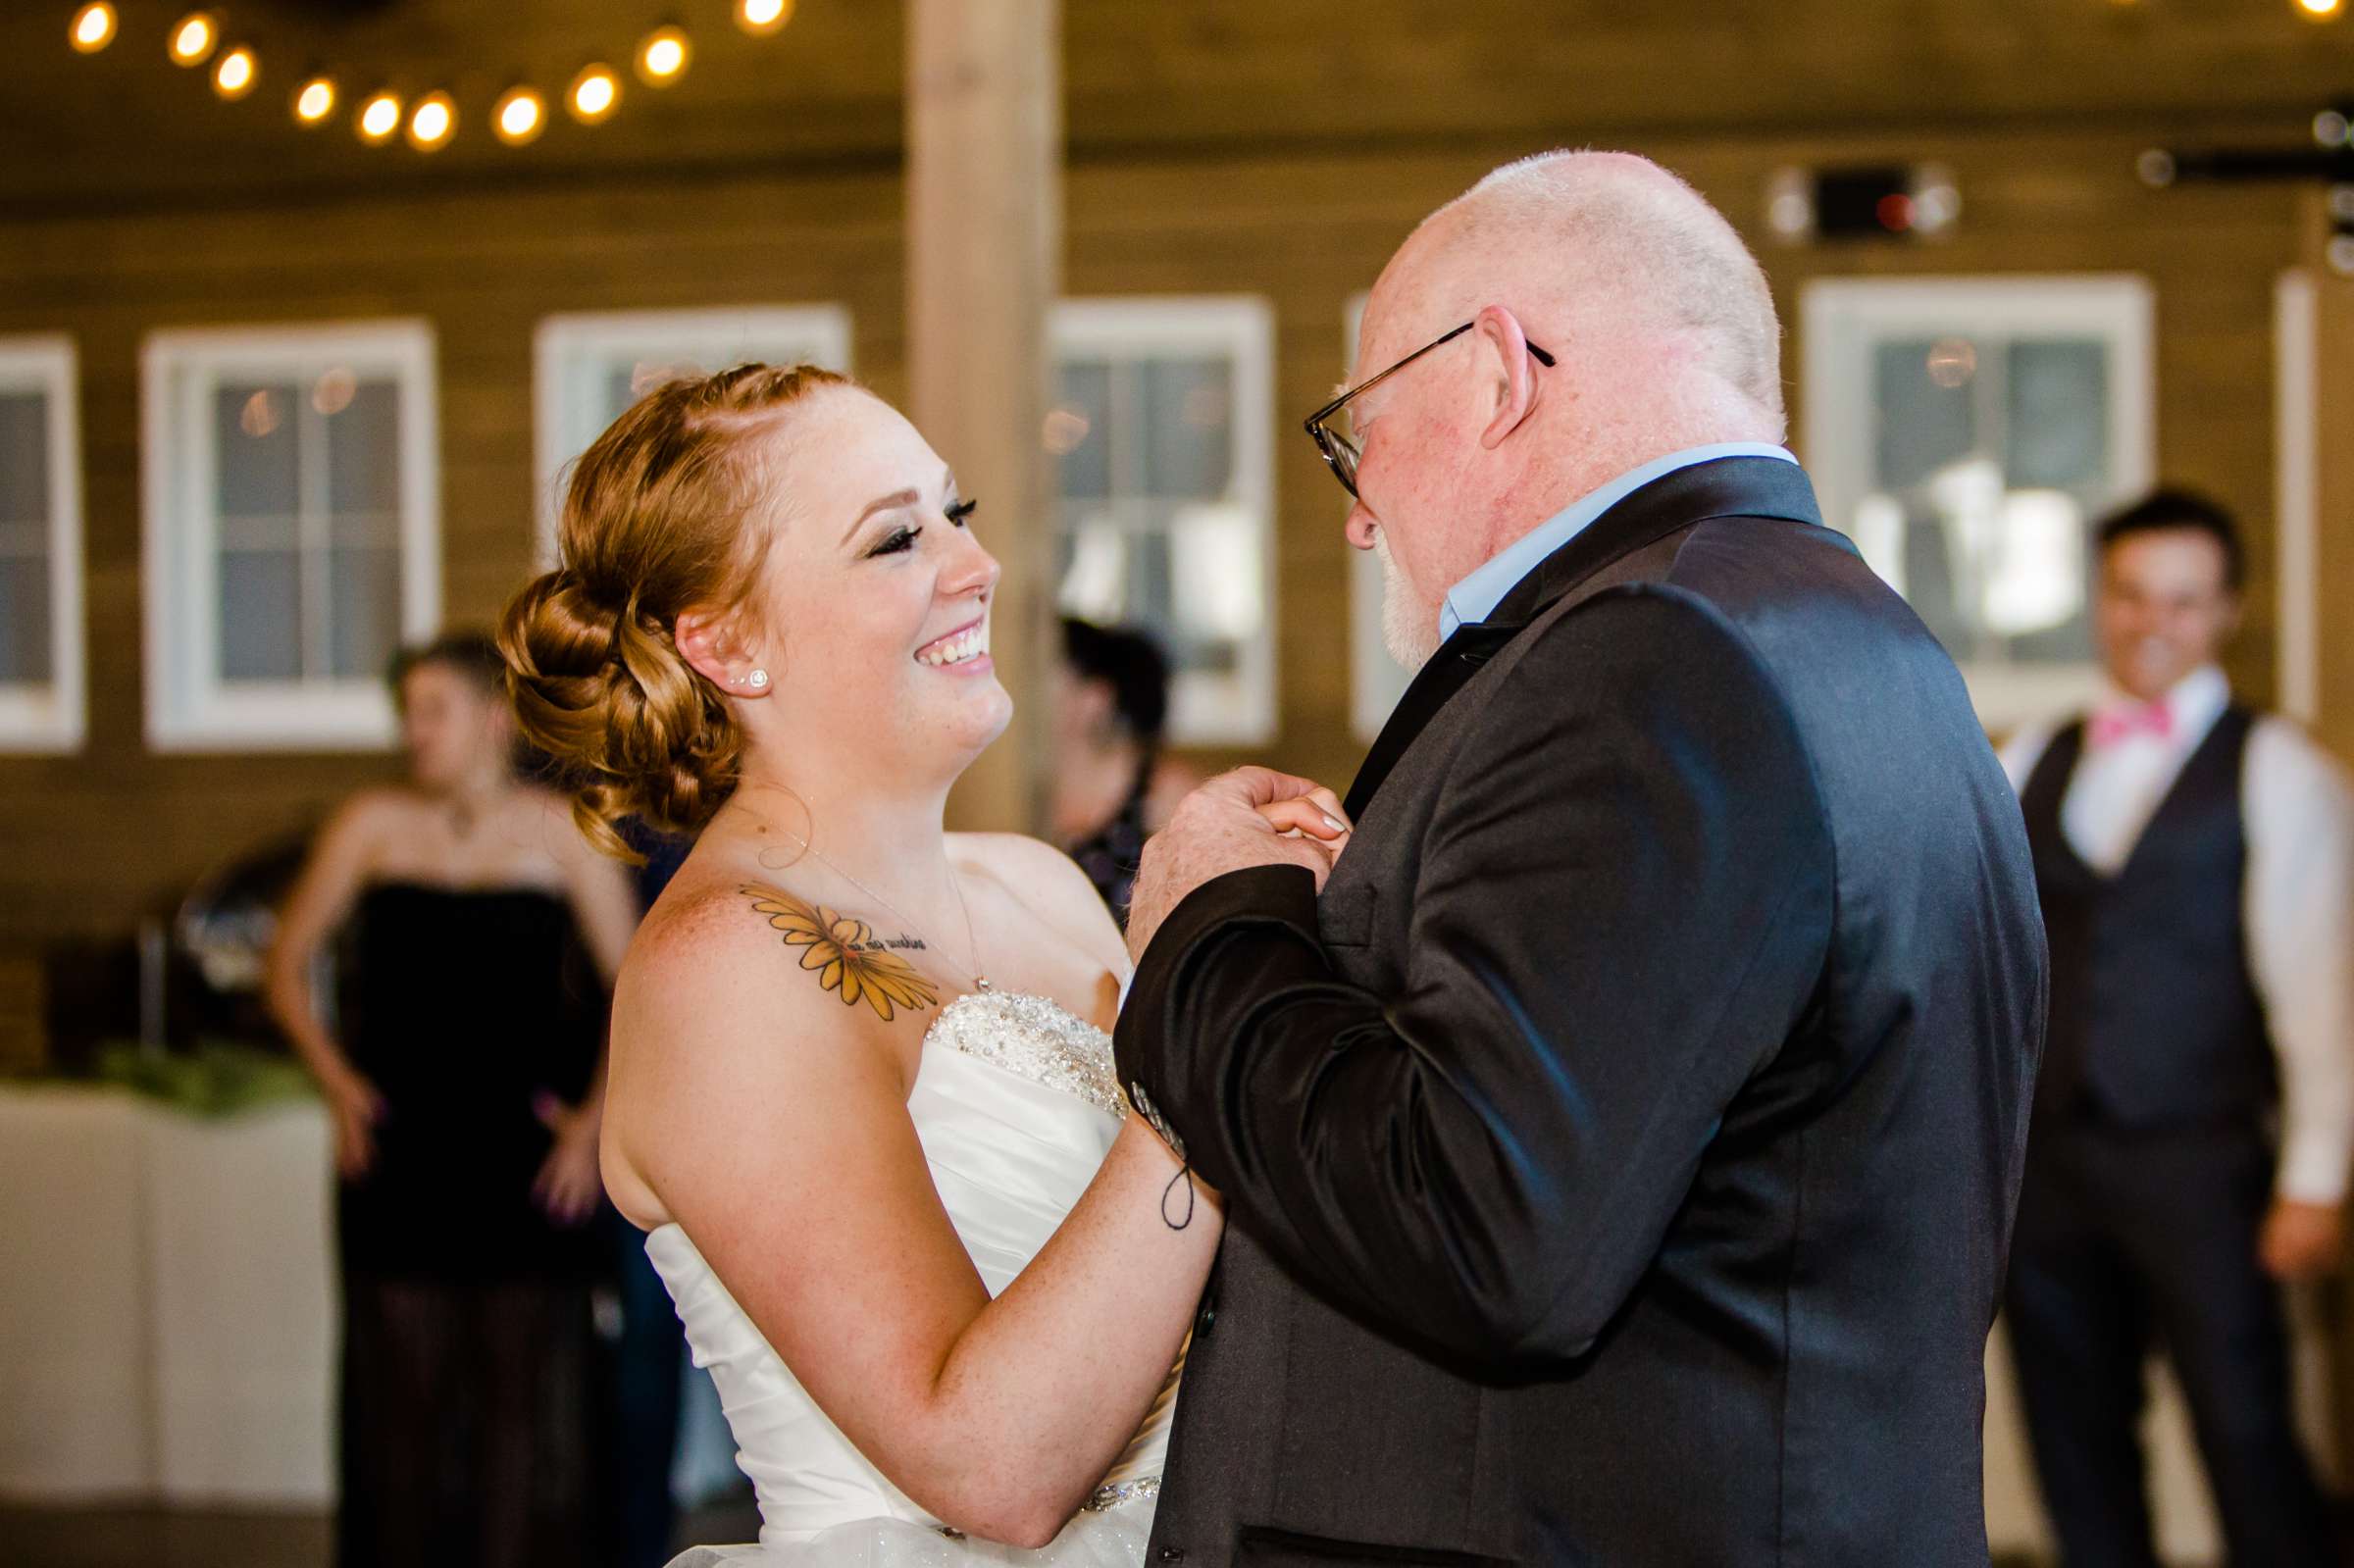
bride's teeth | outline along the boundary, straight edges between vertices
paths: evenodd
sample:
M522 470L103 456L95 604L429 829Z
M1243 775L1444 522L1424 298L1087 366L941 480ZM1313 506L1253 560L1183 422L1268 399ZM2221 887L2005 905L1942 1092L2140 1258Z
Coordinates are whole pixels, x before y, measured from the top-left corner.
M919 662L931 667L941 667L969 661L986 650L986 629L975 628L949 641L919 655Z

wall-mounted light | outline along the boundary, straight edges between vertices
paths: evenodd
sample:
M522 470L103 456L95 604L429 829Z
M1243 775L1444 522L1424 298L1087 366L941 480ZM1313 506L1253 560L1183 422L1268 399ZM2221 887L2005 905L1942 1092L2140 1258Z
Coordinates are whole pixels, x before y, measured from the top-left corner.
M420 152L435 152L449 141L456 127L454 103L446 92L433 91L418 100L408 117L407 139Z
M215 63L212 72L212 83L217 95L232 102L241 99L250 93L258 80L258 63L253 51L248 46L238 45L223 53Z
M93 54L107 47L117 35L118 20L114 6L104 3L93 3L82 6L74 17L69 29L70 42L77 51L85 54Z
M307 79L297 90L293 98L293 113L298 123L306 126L315 126L325 122L332 114L337 102L336 86L332 77L319 76Z
M528 85L517 85L507 90L497 101L493 109L492 124L495 134L506 144L520 146L537 138L544 128L546 121L545 105L539 93Z
M639 76L649 85L661 87L673 84L683 76L691 60L691 48L685 30L670 25L649 33L640 42L636 57L636 70Z
M2302 14L2316 21L2332 20L2341 14L2344 8L2344 0L2295 0L2296 7Z
M621 92L620 79L609 66L593 64L585 68L575 78L567 94L567 106L573 118L586 125L598 124L610 116L618 104Z
M382 145L391 140L398 132L402 123L402 101L396 94L388 90L382 90L370 96L362 105L354 123L361 140L371 145Z
M756 36L769 36L782 28L791 18L793 11L793 0L739 0L736 11L737 23L743 30Z
M188 14L176 24L169 37L168 52L172 60L184 68L192 68L202 64L211 57L219 42L218 22L212 14L200 11Z

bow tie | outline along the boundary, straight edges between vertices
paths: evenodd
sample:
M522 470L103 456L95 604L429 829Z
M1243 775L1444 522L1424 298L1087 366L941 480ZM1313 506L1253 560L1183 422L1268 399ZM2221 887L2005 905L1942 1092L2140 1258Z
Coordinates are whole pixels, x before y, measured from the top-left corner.
M2088 733L2090 743L2097 748L2106 747L2143 733L2162 740L2172 737L2175 726L2170 708L2164 701L2108 708L2096 713L2091 720Z

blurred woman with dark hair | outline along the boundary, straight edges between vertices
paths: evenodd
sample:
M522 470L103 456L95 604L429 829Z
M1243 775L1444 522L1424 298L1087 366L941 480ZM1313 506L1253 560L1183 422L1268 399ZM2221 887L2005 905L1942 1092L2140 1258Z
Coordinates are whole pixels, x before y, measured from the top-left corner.
M600 1199L597 1148L605 998L638 914L625 869L583 842L562 796L520 778L502 660L486 635L455 632L399 656L392 673L407 759L406 781L354 795L328 821L286 901L268 972L268 1004L319 1084L333 1120L344 1315L338 1561L343 1567L580 1561L592 1462L589 1292L606 1255L590 1220ZM348 920L351 958L332 1028L311 991L314 959Z
M1063 619L1063 659L1056 677L1051 835L1088 875L1123 928L1145 840L1162 826L1171 810L1201 780L1197 773L1162 753L1161 742L1168 705L1169 672L1160 648L1142 632Z

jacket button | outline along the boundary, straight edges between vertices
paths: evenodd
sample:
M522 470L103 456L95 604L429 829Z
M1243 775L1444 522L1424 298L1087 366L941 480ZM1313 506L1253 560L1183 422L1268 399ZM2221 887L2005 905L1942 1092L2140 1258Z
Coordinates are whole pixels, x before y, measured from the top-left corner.
M1199 1311L1194 1328L1195 1337L1199 1338L1207 1335L1216 1320L1216 1309L1213 1303L1204 1300Z
M1164 1563L1175 1564L1183 1561L1186 1556L1186 1549L1177 1545L1163 1546L1158 1553L1158 1559Z

